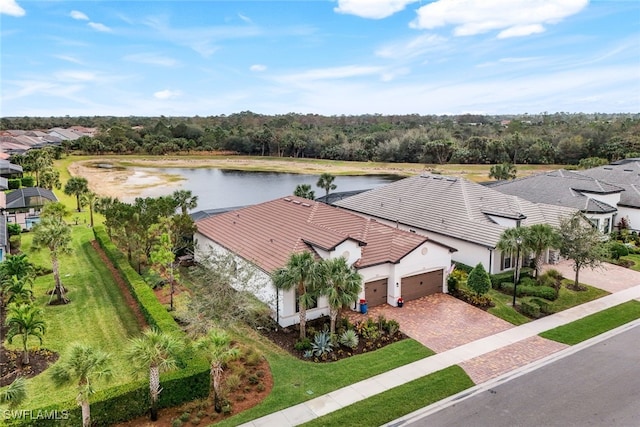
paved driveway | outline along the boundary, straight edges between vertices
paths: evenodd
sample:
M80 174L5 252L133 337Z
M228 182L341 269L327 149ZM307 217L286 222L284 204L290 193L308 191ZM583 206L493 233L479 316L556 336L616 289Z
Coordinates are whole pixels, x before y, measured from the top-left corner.
M383 314L387 319L393 319L399 322L402 332L431 349L437 353L445 351L484 337L512 328L511 324L446 294L435 294L404 303L404 308L393 307L386 305L372 307L366 316L352 311L348 315L351 321L361 320L368 316L375 318Z
M608 263L603 263L601 267L594 269L584 268L580 270L579 277L580 282L586 284L605 290L612 293L627 289L640 284L640 272L612 264ZM554 265L545 265L542 270L555 269L562 273L565 278L573 279L576 273L573 271L572 262L568 260L564 260Z

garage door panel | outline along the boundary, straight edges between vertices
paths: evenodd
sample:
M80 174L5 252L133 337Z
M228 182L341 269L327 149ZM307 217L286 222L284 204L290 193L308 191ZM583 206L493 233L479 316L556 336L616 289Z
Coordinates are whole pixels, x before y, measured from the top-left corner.
M436 293L442 292L443 276L443 270L437 270L435 271L402 278L401 282L402 290L402 296L405 301L413 300L418 298Z
M365 297L367 301L369 307L372 307L388 303L387 302L387 287L388 279L384 279L378 280L365 283Z

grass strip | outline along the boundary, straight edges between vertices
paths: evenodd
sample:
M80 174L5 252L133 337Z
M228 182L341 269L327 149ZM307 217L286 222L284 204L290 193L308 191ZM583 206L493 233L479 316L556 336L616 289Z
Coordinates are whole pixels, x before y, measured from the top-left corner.
M627 302L593 314L565 325L550 330L539 334L542 337L562 343L570 345L574 345L625 324L640 318L640 301L632 300Z
M304 424L304 426L370 426L383 424L474 386L473 382L460 366L454 365L366 399L334 412Z
M330 363L318 363L303 361L283 352L264 352L269 362L274 380L274 387L270 394L262 403L255 407L223 421L216 425L223 425L234 426L314 398L354 383L432 355L435 353L412 339L406 339L369 353L360 355Z

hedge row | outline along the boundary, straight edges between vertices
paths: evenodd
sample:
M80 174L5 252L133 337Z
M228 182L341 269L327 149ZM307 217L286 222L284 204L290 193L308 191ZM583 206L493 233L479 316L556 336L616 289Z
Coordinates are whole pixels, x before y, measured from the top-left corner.
M505 282L509 282L513 283L514 277L514 271L506 271L506 272L490 275L492 286L492 288L497 290L501 289L501 284ZM532 270L527 267L522 267L520 271L520 276L521 280L528 277L532 277L531 274Z
M148 380L139 380L97 391L91 398L91 417L93 425L108 425L129 420L147 414L150 406ZM96 239L110 259L123 276L137 301L149 324L165 332L182 336L184 335L167 310L159 303L152 291L128 263L125 256L112 243L103 227L99 226L94 229ZM210 376L208 362L186 351L183 360L184 367L179 370L162 374L161 379L162 392L159 397L159 408L171 407L196 399L208 397L210 389ZM73 400L35 409L31 412L29 417L7 421L7 425L12 426L62 427L82 425L81 408Z
M557 299L557 294L555 289L551 287L545 286L518 285L516 292L517 297L528 296L541 298L553 301ZM505 293L512 295L513 293L514 284L510 282L503 282L500 286L500 290Z
M12 179L8 179L8 189L12 190L14 189L18 189L22 187L33 187L35 183L35 179L33 177L29 176L24 176L26 177Z

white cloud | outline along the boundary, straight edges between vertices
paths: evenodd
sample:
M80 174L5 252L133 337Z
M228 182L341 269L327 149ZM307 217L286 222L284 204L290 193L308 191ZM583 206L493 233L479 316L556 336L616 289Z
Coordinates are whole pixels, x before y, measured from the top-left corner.
M334 11L338 13L354 15L364 18L375 19L380 19L385 18L403 10L407 5L415 2L419 0L338 0L338 6L334 8Z
M238 16L241 20L245 22L250 24L254 22L248 17L240 13L239 12Z
M166 90L158 91L153 94L155 98L161 100L165 100L174 98L178 97L183 93L180 91L175 91L168 89L164 89Z
M251 71L256 72L261 72L266 70L267 68L265 65L261 64L255 64L250 67L250 69Z
M424 34L406 41L385 44L374 53L378 56L384 58L398 59L403 58L411 58L425 54L425 53L439 51L444 48L444 44L447 40L443 37L432 34Z
M97 79L96 74L91 72L85 71L70 70L68 71L62 71L55 73L56 78L61 81L81 81L83 82L94 81Z
M25 15L26 11L22 7L17 4L15 0L0 0L0 15L4 14L16 17L21 17Z
M67 55L51 55L54 57L61 60L77 64L82 65L83 63L82 61L74 57Z
M286 82L302 84L312 82L326 80L335 80L379 74L384 71L381 67L367 66L361 66L351 65L353 66L334 67L330 68L312 69L301 73L291 74L279 77L276 79L282 82Z
M111 28L107 27L107 26L101 23L91 22L90 21L87 25L97 31L102 32L110 32L112 31Z
M544 24L555 24L567 17L576 14L586 7L589 0L484 0L480 1L468 0L439 0L419 8L417 12L418 16L415 20L411 22L410 26L417 29L432 29L449 25L454 25L454 34L458 36L469 36L496 30L500 31L498 37L503 38L531 35L545 31Z
M74 10L70 12L70 16L74 19L79 20L89 20L89 18L85 13L75 10Z
M138 54L133 54L124 56L123 59L127 61L139 63L144 64L154 65L166 67L173 67L179 65L178 61L172 58L152 53L142 53Z

